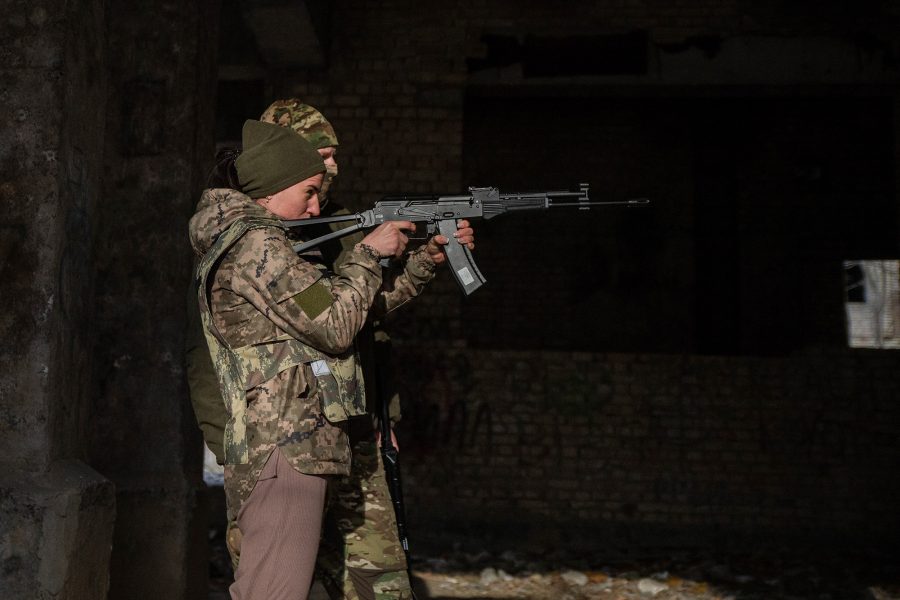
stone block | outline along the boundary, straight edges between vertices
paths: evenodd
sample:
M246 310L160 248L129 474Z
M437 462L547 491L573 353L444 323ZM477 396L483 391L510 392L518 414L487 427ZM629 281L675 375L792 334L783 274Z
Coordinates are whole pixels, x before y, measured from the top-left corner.
M112 483L79 461L67 460L55 462L47 473L29 473L0 469L0 552L0 585L4 600L28 599L81 600L106 599L109 586L109 561L115 515L115 495Z

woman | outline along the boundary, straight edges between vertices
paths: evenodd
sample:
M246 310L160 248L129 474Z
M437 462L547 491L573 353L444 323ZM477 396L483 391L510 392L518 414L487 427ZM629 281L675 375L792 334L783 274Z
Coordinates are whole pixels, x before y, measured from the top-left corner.
M211 352L230 417L225 434L225 485L229 516L242 530L241 560L230 591L233 599L307 598L319 539L327 476L348 474L350 456L345 419L365 412L365 400L352 340L371 315L390 311L417 295L432 276L443 238L433 238L427 245L406 255L404 269L389 282L383 282L379 258L403 256L411 222L386 223L371 232L349 252L333 276L295 255L279 219L301 219L319 215L318 195L325 170L322 158L308 142L288 128L248 120L243 129L243 152L234 164L243 193L228 189L206 190L190 223L191 242L200 259L198 270L200 307Z

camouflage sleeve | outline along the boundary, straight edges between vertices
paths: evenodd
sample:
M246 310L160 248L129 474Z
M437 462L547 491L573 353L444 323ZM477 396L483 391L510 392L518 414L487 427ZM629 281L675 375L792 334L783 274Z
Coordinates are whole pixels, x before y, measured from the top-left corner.
M372 311L374 317L378 318L398 308L420 294L425 285L434 278L436 266L427 253L424 246L409 253L402 269L390 273L383 284L381 292L376 298Z
M350 253L335 276L324 280L316 267L297 256L282 231L273 229L256 229L248 232L234 248L240 259L235 261L235 273L232 282L235 292L247 300L281 330L307 344L329 354L338 354L347 350L366 321L374 298L382 283L381 269L377 261L363 251L356 250Z

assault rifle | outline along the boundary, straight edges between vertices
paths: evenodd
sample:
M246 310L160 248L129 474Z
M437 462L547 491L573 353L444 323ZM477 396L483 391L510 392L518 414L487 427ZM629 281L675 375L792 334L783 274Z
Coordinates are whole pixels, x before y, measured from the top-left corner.
M378 201L373 209L350 215L283 221L287 227L297 227L315 224L356 221L352 226L295 245L294 250L299 253L335 238L342 237L358 230L375 227L388 221L426 222L428 235L441 234L451 241L444 247L453 275L467 297L487 281L476 266L468 248L458 243L453 236L458 220L478 218L490 219L505 213L561 207L575 207L586 211L592 206L607 206L618 205L633 206L650 204L647 198L619 201L591 202L588 195L588 184L580 184L578 191L551 191L501 194L496 187L470 187L467 195L388 196Z

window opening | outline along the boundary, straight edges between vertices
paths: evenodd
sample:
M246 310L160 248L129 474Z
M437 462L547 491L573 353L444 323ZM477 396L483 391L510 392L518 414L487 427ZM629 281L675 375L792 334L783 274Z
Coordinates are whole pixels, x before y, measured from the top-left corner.
M848 346L858 348L900 348L900 277L900 260L849 260L844 262L845 284L845 306L847 314Z

